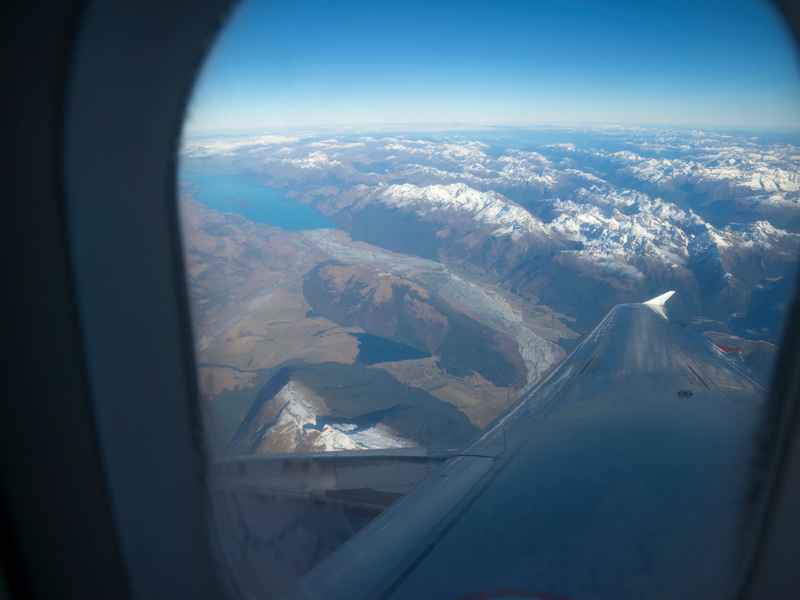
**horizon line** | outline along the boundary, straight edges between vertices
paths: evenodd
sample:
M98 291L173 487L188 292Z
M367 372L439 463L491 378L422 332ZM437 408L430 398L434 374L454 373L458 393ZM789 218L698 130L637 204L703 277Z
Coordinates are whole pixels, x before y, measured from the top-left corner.
M287 135L291 133L297 135L327 132L331 133L348 134L360 132L383 133L406 131L413 133L439 133L476 130L483 131L516 129L523 130L580 128L661 129L700 130L707 131L737 133L786 134L800 134L800 126L725 125L662 123L637 123L574 121L544 121L524 124L439 123L435 122L409 123L384 123L322 126L316 125L249 126L215 130L211 129L181 130L180 140L199 138L269 135Z

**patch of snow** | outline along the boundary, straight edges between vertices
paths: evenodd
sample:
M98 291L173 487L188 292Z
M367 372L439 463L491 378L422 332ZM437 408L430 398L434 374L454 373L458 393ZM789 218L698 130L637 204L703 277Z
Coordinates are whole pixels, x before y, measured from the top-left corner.
M496 235L510 235L518 238L524 231L542 233L546 231L541 222L520 206L512 202L496 192L481 192L462 184L436 185L421 187L411 184L389 185L379 193L378 198L383 204L406 210L413 210L419 217L425 217L432 213L454 212L470 218L478 223L498 227L492 232Z
M266 427L259 443L260 451L279 452L360 450L371 449L413 447L417 445L411 440L390 433L386 427L379 423L364 427L349 423L326 423L322 412L326 412L324 401L311 390L301 383L291 380L267 403L274 405L268 408L278 411L276 416L271 423L265 423Z

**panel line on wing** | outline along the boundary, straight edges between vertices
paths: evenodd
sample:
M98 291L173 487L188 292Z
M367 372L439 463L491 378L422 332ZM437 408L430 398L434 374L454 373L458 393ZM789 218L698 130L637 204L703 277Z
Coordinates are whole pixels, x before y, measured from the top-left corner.
M594 357L593 355L581 370L579 374L580 375L582 375L587 369L590 366L594 359Z

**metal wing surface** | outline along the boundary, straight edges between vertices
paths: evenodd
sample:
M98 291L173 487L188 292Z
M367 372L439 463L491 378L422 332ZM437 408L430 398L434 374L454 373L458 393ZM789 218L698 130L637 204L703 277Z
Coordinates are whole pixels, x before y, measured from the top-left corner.
M306 598L421 600L426 598L447 600L493 598L721 598L731 593L742 571L748 477L764 389L752 374L657 303L618 305L557 369L475 438L306 576L299 596Z

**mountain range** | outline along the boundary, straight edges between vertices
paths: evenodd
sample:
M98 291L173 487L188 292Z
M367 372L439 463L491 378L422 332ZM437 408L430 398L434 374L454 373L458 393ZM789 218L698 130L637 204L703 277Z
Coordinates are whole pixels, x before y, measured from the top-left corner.
M793 144L747 135L694 130L630 128L574 128L559 132L573 140L577 131L586 139L582 142L536 144L520 139L494 139L484 132L482 139L459 139L454 135L319 139L279 138L245 138L227 142L187 141L181 155L186 168L232 173L253 181L289 189L298 201L310 204L354 238L394 251L421 256L489 279L516 294L533 298L576 320L581 333L587 331L616 303L645 299L669 288L678 291L673 306L698 324L712 322L724 332L777 341L781 332L770 322L743 321L755 291L780 278L793 279L800 229L800 152ZM777 296L770 310L783 303Z
M564 127L557 129L410 134L289 137L272 135L183 141L181 171L225 174L286 191L288 197L320 211L337 229L290 233L205 209L191 198L191 186L182 188L191 222L186 238L201 360L218 381L206 397L228 424L221 439L227 453L293 451L415 445L457 445L545 375L618 303L639 302L675 289L669 308L766 378L770 374L787 305L793 291L800 236L800 152L791 139L745 133L630 127ZM387 405L373 383L364 383L364 405L353 406L323 378L341 379L346 388L371 381L379 371L382 389L395 389ZM363 358L374 339L413 351L385 360ZM222 398L237 410L219 409ZM420 429L419 419L437 426Z

